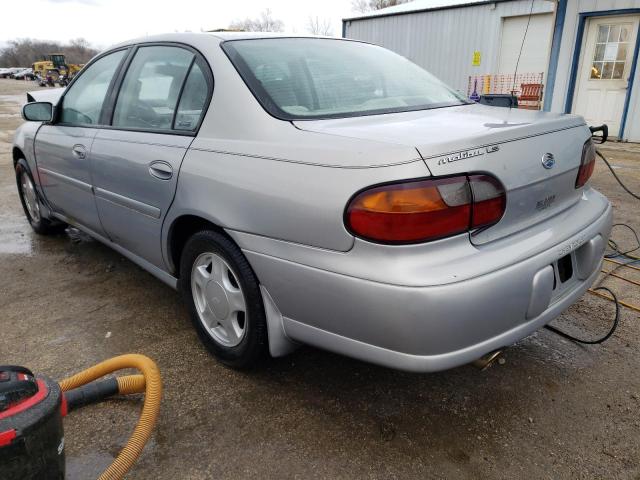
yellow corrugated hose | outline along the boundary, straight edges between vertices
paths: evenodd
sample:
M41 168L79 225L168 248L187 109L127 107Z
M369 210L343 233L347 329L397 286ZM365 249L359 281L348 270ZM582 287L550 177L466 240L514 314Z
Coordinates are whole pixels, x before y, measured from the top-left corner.
M98 479L101 480L121 480L137 460L150 437L158 417L162 390L162 385L159 370L156 364L146 356L137 354L128 354L106 360L77 374L63 380L59 383L63 392L79 387L115 371L128 368L134 368L140 371L143 375L132 375L117 378L119 393L124 394L145 392L145 399L140 418L132 434L124 447L113 462Z
M127 376L119 377L117 379L118 386L118 390L119 394L123 395L140 393L144 393L145 391L146 384L144 375L131 375Z

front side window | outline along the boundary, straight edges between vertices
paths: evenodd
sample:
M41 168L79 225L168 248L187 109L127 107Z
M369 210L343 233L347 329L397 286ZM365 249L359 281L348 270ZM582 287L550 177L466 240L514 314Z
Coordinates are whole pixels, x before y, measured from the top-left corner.
M171 129L176 108L182 86L195 54L183 48L168 46L150 46L139 48L127 71L116 103L112 126L117 127L139 129Z
M107 91L113 77L126 53L126 49L104 56L87 67L64 95L61 113L61 122L66 124L79 125L94 125L98 124Z
M383 48L359 42L324 39L300 38L277 38L226 41L222 44L224 50L251 90L266 110L276 117L287 120L348 117L353 116L427 109L468 103L462 95L448 87L429 73L403 57Z

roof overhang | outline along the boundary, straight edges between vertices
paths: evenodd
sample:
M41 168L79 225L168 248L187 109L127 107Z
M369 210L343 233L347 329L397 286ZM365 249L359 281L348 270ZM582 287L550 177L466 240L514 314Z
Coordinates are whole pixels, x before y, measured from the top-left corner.
M407 4L402 4L372 12L358 16L341 19L343 23L347 22L394 16L428 12L461 8L513 1L514 0L456 0L448 2L443 1L440 5L436 4L430 7L422 7L416 6L412 9L408 7L413 3L421 4L422 2L411 2ZM406 7L406 9L401 9L397 7Z

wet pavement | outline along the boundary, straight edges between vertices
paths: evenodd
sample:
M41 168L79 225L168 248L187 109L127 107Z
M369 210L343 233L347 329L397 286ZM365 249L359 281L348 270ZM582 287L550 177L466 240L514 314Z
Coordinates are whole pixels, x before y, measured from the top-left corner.
M437 374L421 375L392 371L306 347L288 357L271 361L255 372L241 373L225 368L212 359L198 341L177 293L110 249L83 236L40 237L32 233L22 213L15 186L9 144L19 120L19 104L27 88L22 82L0 81L0 363L22 364L57 380L114 355L131 352L143 353L158 361L164 380L164 393L160 420L150 443L128 479L343 478L607 478L640 479L640 319L637 313L623 308L620 330L604 346L577 346L543 329L505 352L504 361L481 373L470 365ZM93 479L110 463L133 430L141 405L141 397L121 398L74 412L65 419L68 479ZM610 302L587 295L558 320L565 328L585 336L607 329L614 309ZM593 183L614 202L616 219L640 227L637 202L626 195L599 163ZM640 151L617 145L606 152L631 187L640 191ZM611 277L604 282L627 301L640 305L639 288ZM633 243L627 231L615 233L622 246ZM640 281L640 273L619 272Z

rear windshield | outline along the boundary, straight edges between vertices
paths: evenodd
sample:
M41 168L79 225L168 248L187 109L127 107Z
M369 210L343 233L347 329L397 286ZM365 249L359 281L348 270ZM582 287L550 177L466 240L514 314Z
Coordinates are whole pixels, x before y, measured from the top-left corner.
M221 46L253 93L267 111L277 117L285 120L335 118L428 109L468 103L462 95L447 86L423 69L403 57L383 48L359 42L325 39L303 38L274 38L226 41Z

